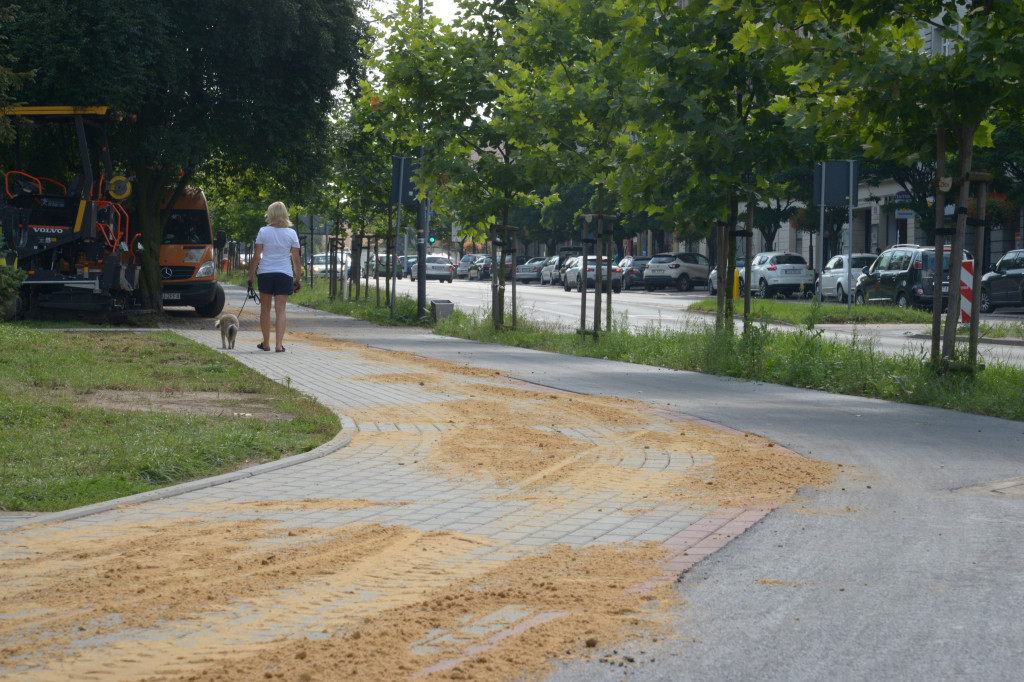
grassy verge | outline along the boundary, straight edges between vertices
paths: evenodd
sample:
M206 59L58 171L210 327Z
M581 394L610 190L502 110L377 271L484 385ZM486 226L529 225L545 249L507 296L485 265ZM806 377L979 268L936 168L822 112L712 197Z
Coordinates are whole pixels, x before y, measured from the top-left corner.
M755 320L773 323L789 323L797 325L805 325L812 314L817 324L862 324L907 323L930 325L932 317L930 312L911 308L901 309L894 306L852 306L848 312L846 304L823 303L819 305L815 301L809 304L772 299L751 299L751 311ZM715 312L717 304L716 299L710 298L692 303L687 310L696 311ZM735 310L742 316L743 300L734 301Z
M716 331L712 325L695 325L680 331L651 326L641 331L629 331L621 325L601 334L596 342L567 328L535 324L521 317L517 330L494 331L489 319L469 316L458 312L437 324L436 332L452 336L568 354L594 357L753 380L950 409L1024 421L1024 369L997 364L975 374L936 371L925 356L909 352L893 357L875 350L868 339L846 343L825 338L821 331L808 326L784 332L770 330L765 323L753 327L747 334Z
M361 285L359 298L343 301L340 295L330 300L328 282L324 279L316 279L311 287L308 279L304 280L302 289L289 298L289 302L333 313L361 319L381 325L396 325L429 326L433 324L431 320L417 320L417 304L414 299L401 295L396 297L394 315L389 306L385 305L386 297L383 285L380 290L380 304L378 305L377 290L371 277L369 289ZM234 271L227 276L221 275L222 281L243 286L247 283L245 271Z
M0 510L55 511L138 493L306 451L328 441L341 428L336 416L318 403L247 368L231 358L170 333L49 332L12 324L0 324L0 343L6 350L0 358L0 426L5 446L0 451ZM160 403L165 398L185 398L198 392L214 392L213 401L230 413L275 415L274 419L238 416L213 416L161 411L126 410L94 405L91 399L104 389L121 392L137 391L141 401Z

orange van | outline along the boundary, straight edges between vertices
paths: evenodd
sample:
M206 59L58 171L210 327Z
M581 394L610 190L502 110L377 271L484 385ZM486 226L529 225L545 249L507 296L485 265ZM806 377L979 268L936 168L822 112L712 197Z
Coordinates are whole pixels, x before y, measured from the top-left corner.
M164 229L159 257L162 282L162 302L164 307L181 306L192 306L198 314L204 317L216 317L222 312L225 301L224 291L217 280L216 250L223 248L226 242L226 233L219 230L214 238L205 195L201 189L189 187L185 189L176 202ZM166 206L173 192L169 190L165 195L162 210Z

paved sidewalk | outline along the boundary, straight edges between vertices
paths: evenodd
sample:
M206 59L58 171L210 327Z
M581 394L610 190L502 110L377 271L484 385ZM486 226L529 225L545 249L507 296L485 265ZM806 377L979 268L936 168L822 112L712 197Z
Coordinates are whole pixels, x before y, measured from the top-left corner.
M404 585L438 585L467 565L494 566L556 544L579 548L661 542L666 555L645 590L668 582L763 518L767 509L701 504L682 498L674 501L639 493L629 486L560 485L554 498L531 495L531 485L568 464L560 461L529 479L511 484L465 471L449 473L424 465L425 456L453 427L453 421L437 415L446 403L458 404L472 388L498 395L539 388L492 372L467 371L450 377L459 390L443 391L416 381L418 369L406 354L367 352L383 338L409 349L446 347L456 361L460 352L483 345L435 337L418 329L384 329L364 322L289 305L289 333L284 354L259 351L258 310L250 301L243 313L236 348L226 353L265 375L315 397L342 417L340 436L312 452L240 472L88 507L34 518L11 517L0 531L0 562L11 562L39 553L55 533L112 541L128 528L166 528L172 523L272 522L284 528L333 532L356 523L405 528L420 533L460 533L480 541L402 575L365 579L348 589L380 594ZM175 642L175 646L201 647L229 620L244 618L249 627L232 637L247 644L289 638L315 638L327 616L312 605L301 617L279 618L275 612L248 613L242 604L236 613L199 622L174 620L119 635L117 648L129 641ZM549 428L551 437L603 445L616 444L604 466L634 474L684 474L707 461L707 456L638 445L630 425L612 422L602 425ZM733 439L744 434L654 406L644 409L647 428L664 428L666 436L681 424L693 424ZM499 640L562 614L523 611L506 618L491 633ZM184 316L177 333L219 350L221 337L210 321ZM113 634L97 635L90 630L72 642L72 650L92 652L110 643ZM56 672L43 658L17 657L22 665L45 680ZM507 415L487 415L492 434L518 427L514 410ZM92 656L110 668L110 679L132 678L138 667ZM465 656L444 637L450 655L425 672L454 669ZM245 296L242 288L228 287L227 312L239 311ZM574 394L563 393L553 399L571 401ZM337 502L318 507L312 499ZM11 670L0 664L0 679Z

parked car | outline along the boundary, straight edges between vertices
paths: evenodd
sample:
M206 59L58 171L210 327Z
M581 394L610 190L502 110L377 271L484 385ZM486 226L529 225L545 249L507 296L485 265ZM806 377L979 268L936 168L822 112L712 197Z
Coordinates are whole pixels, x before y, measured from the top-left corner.
M460 260L456 267L456 272L455 274L457 278L467 278L469 273L469 269L473 262L475 262L478 257L479 259L479 254L465 254Z
M570 289L569 283L566 278L566 272L571 268L577 266L578 262L583 257L579 255L575 255L564 259L559 272L559 280L562 284L565 291L569 291Z
M544 257L537 257L529 259L526 263L516 266L515 276L517 281L522 283L539 282L541 268L548 258Z
M735 267L739 274L738 278L739 286L739 293L744 292L745 280L745 257L737 257ZM717 295L718 285L718 272L716 267L709 272L708 281L709 295Z
M619 261L619 266L623 272L623 289L629 290L635 285L642 285L644 272L651 258L643 257L626 256Z
M870 253L858 253L852 255L852 259L845 254L836 255L827 262L816 284L816 291L820 289L822 298L834 298L841 302L846 302L848 293L855 289L857 279L865 267L870 267L878 256Z
M493 264L493 260L490 256L484 255L478 255L473 263L468 267L467 276L469 280L485 280L490 279L491 268Z
M669 287L674 288L678 291L690 291L695 284L706 284L711 267L708 258L702 254L689 252L658 253L650 259L645 270L643 278L644 286L647 291Z
M751 286L756 287L759 297L766 298L777 295L788 296L794 293L809 296L813 294L815 281L815 271L801 255L787 252L762 252L753 257L751 265Z
M553 285L560 282L560 274L559 265L563 258L563 256L555 255L547 258L542 266L539 281L541 285L546 284Z
M450 283L453 281L455 266L447 257L441 256L427 256L425 263L425 280L436 279L442 282L446 281ZM414 281L417 279L417 269L410 270L410 279Z
M574 287L578 290L582 290L583 286L592 287L596 286L596 269L599 261L596 256L587 256L586 274L583 274L582 257L576 257L574 264L569 267L564 275L563 286L567 291ZM611 285L613 293L619 293L622 289L622 269L612 261L611 268ZM602 257L600 261L603 291L608 289L608 273L607 266L610 259Z
M893 303L900 307L912 306L927 309L932 309L934 286L935 248L911 244L900 244L885 250L858 278L853 301L859 305L867 303ZM943 267L942 300L944 309L948 299L948 274L951 251L947 247L943 253ZM962 258L971 259L970 254L965 251Z
M309 266L313 276L322 277L328 277L330 274L330 261L329 254L325 253L315 254L310 258ZM350 263L350 258L347 253L342 256L340 252L336 254L335 270L336 274L339 278Z
M979 302L979 310L983 313L992 312L997 306L1024 306L1024 250L1015 250L1006 253L982 278Z

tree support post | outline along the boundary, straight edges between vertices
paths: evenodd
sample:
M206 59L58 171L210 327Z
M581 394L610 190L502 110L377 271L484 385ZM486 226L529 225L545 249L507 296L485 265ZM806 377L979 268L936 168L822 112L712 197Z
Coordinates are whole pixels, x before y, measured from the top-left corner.
M934 239L935 261L933 285L932 328L931 359L932 365L938 365L941 358L942 302L943 260L942 255L946 236L949 232L945 226L945 193L950 188L946 184L946 128L940 124L936 131L936 153L935 222Z
M972 286L972 308L969 331L969 363L973 371L978 368L978 343L980 319L980 302L981 280L983 273L983 258L986 221L987 188L993 177L992 173L973 172L969 176L971 181L978 182L978 214L976 220L968 221L975 227L974 258L975 262Z

